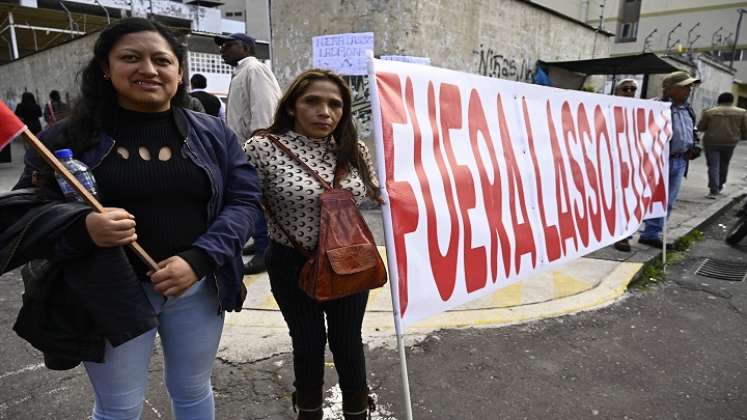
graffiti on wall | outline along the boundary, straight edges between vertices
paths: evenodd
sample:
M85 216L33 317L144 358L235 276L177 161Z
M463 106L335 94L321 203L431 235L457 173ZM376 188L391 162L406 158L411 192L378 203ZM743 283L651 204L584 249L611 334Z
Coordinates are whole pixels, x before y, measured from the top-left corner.
M356 122L360 138L366 138L370 136L372 132L372 111L370 99L369 82L367 76L342 76L348 84L352 92L352 114Z
M479 49L473 51L477 65L477 70L479 74L490 77L512 80L523 82L531 82L533 75L533 64L526 58L517 59L500 54L491 48L487 48L481 43Z

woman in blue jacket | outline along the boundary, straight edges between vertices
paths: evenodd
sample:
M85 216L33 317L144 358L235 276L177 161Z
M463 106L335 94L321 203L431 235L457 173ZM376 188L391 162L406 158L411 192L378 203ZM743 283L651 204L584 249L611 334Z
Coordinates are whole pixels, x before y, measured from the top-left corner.
M175 419L214 419L214 403L210 379L223 325L224 310L240 310L243 298L241 250L259 212L259 189L256 173L243 154L236 136L217 118L181 108L187 96L183 82L184 48L170 31L156 22L130 17L103 29L94 47L94 57L82 72L81 95L69 118L41 135L43 141L52 149L71 148L76 158L90 167L97 181L99 194L106 213L92 212L66 230L63 246L55 246L55 260L79 258L97 247L120 247L137 240L158 263L159 269L152 271L127 249L127 256L158 318L159 326L118 346L106 344L104 363L84 362L95 396L92 419L131 419L140 417L148 381L148 367L157 331L160 337L164 356L165 379ZM29 154L18 188L36 184L59 192L52 173L35 154Z

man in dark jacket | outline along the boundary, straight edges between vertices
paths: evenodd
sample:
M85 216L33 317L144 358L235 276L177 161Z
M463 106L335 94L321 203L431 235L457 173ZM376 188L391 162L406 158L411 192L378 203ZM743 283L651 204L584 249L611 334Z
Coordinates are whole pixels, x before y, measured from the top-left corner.
M225 122L225 106L221 100L216 96L211 94L206 91L207 83L206 77L198 73L191 76L190 82L192 89L190 95L198 99L202 104L207 114L219 117Z

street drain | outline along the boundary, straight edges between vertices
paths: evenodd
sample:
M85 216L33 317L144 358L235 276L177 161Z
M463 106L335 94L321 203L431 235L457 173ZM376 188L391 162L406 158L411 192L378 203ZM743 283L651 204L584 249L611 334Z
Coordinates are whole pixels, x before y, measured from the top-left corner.
M747 276L747 264L733 262L715 259L706 258L697 270L695 274L707 277L730 281L744 281Z

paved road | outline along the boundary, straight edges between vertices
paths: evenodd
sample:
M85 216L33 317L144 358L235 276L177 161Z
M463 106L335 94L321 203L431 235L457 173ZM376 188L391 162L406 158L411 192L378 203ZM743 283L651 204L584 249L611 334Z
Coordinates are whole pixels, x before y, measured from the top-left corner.
M747 263L747 246L732 248L723 243L724 230L734 220L729 212L707 226L705 240L695 245L683 263L670 267L665 282L642 291L635 290L624 300L602 310L521 325L496 329L447 330L434 333L409 351L415 419L667 419L707 420L747 419L747 284L722 281L695 275L695 271L706 257ZM379 395L391 405L387 408L401 419L402 412L396 355L390 351L375 350L368 355L372 371L379 374L373 381Z

